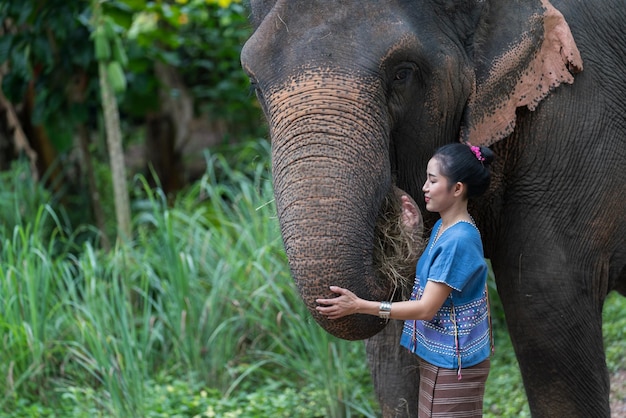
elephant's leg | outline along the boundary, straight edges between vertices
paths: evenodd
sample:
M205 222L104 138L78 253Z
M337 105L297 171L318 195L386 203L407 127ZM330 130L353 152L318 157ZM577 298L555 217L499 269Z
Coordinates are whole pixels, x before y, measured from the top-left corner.
M606 367L601 332L601 318L580 315L570 318L563 324L563 316L553 315L542 319L535 317L524 320L525 326L515 326L512 336L533 417L609 417L609 377Z
M418 416L419 372L418 357L399 345L403 325L403 321L391 321L388 325L379 333L365 341L367 355L375 390L384 418L406 418Z
M572 268L550 265L548 260L535 253L538 263L529 268L524 256L520 256L518 265L508 270L494 267L511 337L519 363L532 415L538 417L609 417L609 378L606 366L602 335L602 302L594 298L594 291L585 286L580 271L577 275L571 271L579 267L572 261ZM578 282L577 288L571 285Z

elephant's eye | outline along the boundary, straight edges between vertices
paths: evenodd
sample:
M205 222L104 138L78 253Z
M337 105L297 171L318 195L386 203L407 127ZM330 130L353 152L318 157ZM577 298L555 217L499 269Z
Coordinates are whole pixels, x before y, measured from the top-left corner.
M403 81L409 78L412 72L412 68L404 68L397 70L394 77L394 81Z
M401 84L411 82L418 73L418 67L415 63L411 62L405 62L396 67L393 77L393 82Z

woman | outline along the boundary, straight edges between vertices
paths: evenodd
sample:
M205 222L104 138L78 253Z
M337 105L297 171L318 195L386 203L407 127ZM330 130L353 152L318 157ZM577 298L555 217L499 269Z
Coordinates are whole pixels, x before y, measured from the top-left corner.
M484 389L490 366L491 339L487 289L487 270L480 234L473 219L468 212L468 199L479 196L487 190L490 182L489 166L494 155L488 147L476 147L457 143L444 146L436 151L427 166L427 179L423 187L427 211L439 212L440 218L436 223L426 249L417 263L415 283L410 300L395 303L363 300L349 290L335 286L329 288L340 296L329 299L317 299L317 311L331 320L355 313L372 315L405 321L400 344L420 357L419 417L450 416L469 417L482 416ZM408 198L402 198L403 222L409 226L417 215L417 210Z

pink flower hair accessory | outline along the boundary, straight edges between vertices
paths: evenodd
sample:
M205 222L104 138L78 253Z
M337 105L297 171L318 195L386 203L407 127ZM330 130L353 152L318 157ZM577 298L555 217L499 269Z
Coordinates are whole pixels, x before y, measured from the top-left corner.
M477 159L482 163L485 159L482 155L480 149L481 148L477 146L473 146L469 144L471 150L474 154Z

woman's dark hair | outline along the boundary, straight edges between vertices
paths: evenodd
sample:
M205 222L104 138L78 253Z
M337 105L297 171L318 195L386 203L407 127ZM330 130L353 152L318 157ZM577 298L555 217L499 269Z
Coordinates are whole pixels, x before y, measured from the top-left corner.
M491 177L489 167L494 158L494 154L488 147L482 146L472 146L461 143L451 143L443 146L436 150L433 158L437 159L440 164L441 172L450 182L450 188L455 183L460 182L467 185L467 197L472 198L482 195L489 187Z

